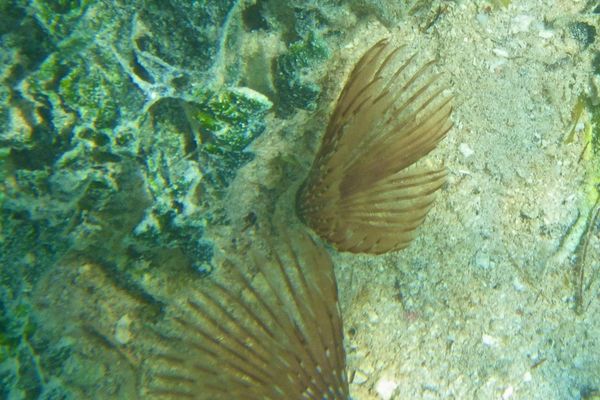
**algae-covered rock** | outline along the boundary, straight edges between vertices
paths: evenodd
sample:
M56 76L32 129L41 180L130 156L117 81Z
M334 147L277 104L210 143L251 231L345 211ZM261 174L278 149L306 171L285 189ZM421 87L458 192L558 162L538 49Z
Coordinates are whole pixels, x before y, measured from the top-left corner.
M35 0L32 6L36 13L36 19L39 21L46 31L50 33L49 37L55 42L59 42L73 32L82 16L86 11L89 5L93 4L92 0Z
M169 271L135 262L142 255L150 261L164 249L178 247L190 268L189 273L200 277L212 270L213 245L205 235L205 226L224 222L221 212L223 195L239 168L253 157L248 147L265 129L265 115L271 107L270 101L258 92L238 86L241 59L230 56L236 53L241 26L238 1L166 2L23 1L15 0L0 3L0 197L0 269L2 315L7 317L0 321L0 398L68 398L72 388L75 398L85 398L80 385L97 383L93 375L81 375L86 361L67 356L80 346L79 342L59 342L59 329L50 330L40 305L28 301L43 277L55 275L59 260L76 255L102 264L111 275L112 283L141 298L150 298L143 279L158 279ZM115 393L107 385L119 385L109 379L102 393ZM78 322L70 320L60 324L63 330Z
M144 177L143 187L156 195L156 203L148 211L167 208L176 215L190 213L177 210L195 199L189 194L197 189L200 178L204 187L214 184L217 192L225 188L239 167L251 157L244 148L264 130L264 117L271 104L264 96L247 89L215 90L194 89L205 82L198 79L217 66L217 54L224 50L220 38L229 37L228 27L233 26L236 1L183 4L176 2L146 3L139 9L93 2L61 1L13 5L24 12L14 12L14 18L24 22L29 14L36 14L35 24L45 31L48 45L36 53L38 64L20 64L18 52L28 51L27 43L17 40L6 42L8 54L16 54L3 60L5 70L10 71L19 65L20 74L10 74L10 84L0 121L5 127L0 135L3 146L3 175L11 178L12 186L2 193L7 210L28 212L33 220L49 220L67 226L67 221L82 213L102 210L108 198L120 189L116 184L123 176L139 174ZM174 125L160 122L172 119L169 102L187 106L179 108L181 119ZM190 156L196 149L210 156L208 165ZM14 30L5 32L7 37L18 39L22 36L21 25L14 23ZM188 223L182 218L178 229L205 224L193 219ZM81 235L71 232L70 236L82 248ZM212 204L209 187L201 200ZM159 186L160 177L168 176L168 182ZM129 162L126 174L119 163ZM174 166L168 172L160 162ZM190 206L199 212L198 205Z
M310 33L305 40L301 40L294 43L290 46L287 52L278 57L276 64L275 79L275 84L279 91L279 99L278 108L281 114L288 115L296 108L308 110L315 110L321 87L312 79L306 77L311 76L311 72L316 70L315 64L326 59L329 53L324 41L319 39Z

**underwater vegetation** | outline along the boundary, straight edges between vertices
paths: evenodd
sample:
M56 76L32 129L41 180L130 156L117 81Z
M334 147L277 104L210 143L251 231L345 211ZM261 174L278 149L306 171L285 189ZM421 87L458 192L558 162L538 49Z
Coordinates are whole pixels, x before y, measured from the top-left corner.
M378 254L401 249L407 246L414 236L415 229L421 224L433 202L435 193L445 182L445 170L417 167L413 165L432 150L450 129L451 98L442 94L445 87L431 70L432 62L421 64L414 61L415 55L402 57L403 51L384 39L376 44L360 59L350 75L333 112L320 148L306 180L297 195L297 209L301 219L340 251L361 252Z
M578 207L580 212L579 216L564 238L559 254L562 258L566 252L574 252L576 256L574 269L575 307L575 312L579 314L583 313L588 305L584 295L595 276L586 277L586 269L590 261L587 256L590 237L595 229L600 211L600 106L588 96L581 96L575 105L572 114L572 125L567 135L565 143L571 143L575 141L579 129L584 145L580 160L585 164L585 175L582 189L584 195Z

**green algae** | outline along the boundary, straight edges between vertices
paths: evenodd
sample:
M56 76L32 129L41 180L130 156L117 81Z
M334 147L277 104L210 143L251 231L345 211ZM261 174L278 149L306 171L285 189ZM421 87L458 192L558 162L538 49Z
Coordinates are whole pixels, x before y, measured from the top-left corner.
M321 87L312 80L306 78L319 62L321 62L327 58L329 54L329 50L326 42L315 34L309 33L306 39L296 41L289 46L288 51L278 57L276 61L275 77L274 78L275 85L279 92L278 107L278 112L282 115L290 115L292 111L296 108L307 110L314 110L317 106L317 101L321 92Z
M104 266L113 283L142 298L150 298L140 282L148 276L164 279L164 271L150 263L132 263L133 254L143 254L150 259L162 249L179 245L193 272L202 277L212 269L213 244L203 238L205 225L215 220L220 196L237 171L252 155L247 148L265 129L265 119L272 103L257 92L236 86L238 70L229 67L231 87L211 87L205 78L214 67L213 57L220 52L218 39L235 1L183 5L176 1L148 3L138 15L133 8L108 2L74 1L14 1L0 3L0 35L0 75L3 83L0 95L0 264L4 266L0 274L2 281L0 331L0 397L17 399L86 398L112 398L114 392L102 373L86 367L90 360L74 357L82 343L60 340L60 330L50 329L38 305L30 305L42 277L57 271L57 260L75 252ZM145 232L141 225L145 216L158 222ZM177 21L178 16L194 16L170 25L153 24L170 19ZM236 40L227 40L227 50L235 52ZM189 103L192 113L186 116L180 105ZM180 109L169 115L169 102ZM78 321L67 321L62 328L66 330ZM173 15L166 14L164 5L174 9ZM77 393L71 397L68 387Z
M259 93L246 88L235 88L215 93L208 92L196 94L199 101L186 104L186 111L193 127L204 143L213 143L209 148L216 152L221 149L237 152L243 151L253 140L263 132L266 126L263 118L273 105L267 98Z
M56 41L60 41L69 35L75 28L81 17L89 5L93 3L91 0L35 0L32 5L36 10L36 18L41 21L44 27Z
M583 195L578 207L579 213L578 217L562 240L557 259L565 259L568 254L576 254L574 269L574 309L577 314L581 314L585 311L586 303L584 299L586 288L591 285L591 280L595 279L596 273L586 276L588 246L590 238L594 231L600 210L600 104L595 104L591 98L581 95L572 110L572 120L565 139L565 144L571 144L579 140L583 142L583 149L579 160L584 163L585 173L582 189Z

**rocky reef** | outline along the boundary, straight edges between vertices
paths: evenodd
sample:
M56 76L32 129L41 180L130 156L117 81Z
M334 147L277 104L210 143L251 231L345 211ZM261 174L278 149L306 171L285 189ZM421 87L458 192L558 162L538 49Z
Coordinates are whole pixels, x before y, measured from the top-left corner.
M0 266L0 399L128 398L136 390L122 371L139 367L135 356L118 349L113 318L101 319L93 304L115 290L110 313L126 327L128 300L159 315L162 299L152 291L176 271L179 277L201 278L213 270L214 244L206 230L229 223L224 207L226 194L239 169L254 158L253 142L265 131L270 114L285 119L304 109L314 111L321 102L322 83L331 50L344 36L342 32L360 15L382 15L392 24L385 4L366 8L355 2L299 2L212 0L200 2L176 1L6 0L0 6ZM82 287L57 282L79 282L83 273L96 277ZM112 366L113 358L125 357L127 366ZM100 340L106 354L93 349ZM165 258L177 259L175 268Z

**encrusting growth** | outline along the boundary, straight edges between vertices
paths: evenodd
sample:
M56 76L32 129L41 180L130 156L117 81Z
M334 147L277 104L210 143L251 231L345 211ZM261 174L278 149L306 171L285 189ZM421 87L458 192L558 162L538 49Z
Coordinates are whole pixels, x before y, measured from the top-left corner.
M266 257L255 251L248 265L231 265L224 277L212 276L176 315L176 333L161 339L162 347L152 359L146 393L146 397L155 399L268 400L312 399L317 400L348 400L349 396L343 341L343 334L333 266L328 254L305 235L293 235L286 231L283 243L277 247L270 245L271 255Z
M446 169L428 169L413 165L433 149L452 127L450 97L442 94L446 88L439 76L431 71L433 62L419 63L415 61L416 55L406 57L402 47L395 47L385 38L378 42L366 52L353 69L339 97L320 147L307 178L297 194L297 210L301 219L324 239L331 243L340 251L360 252L378 254L401 249L407 246L432 205L435 193L445 182Z

